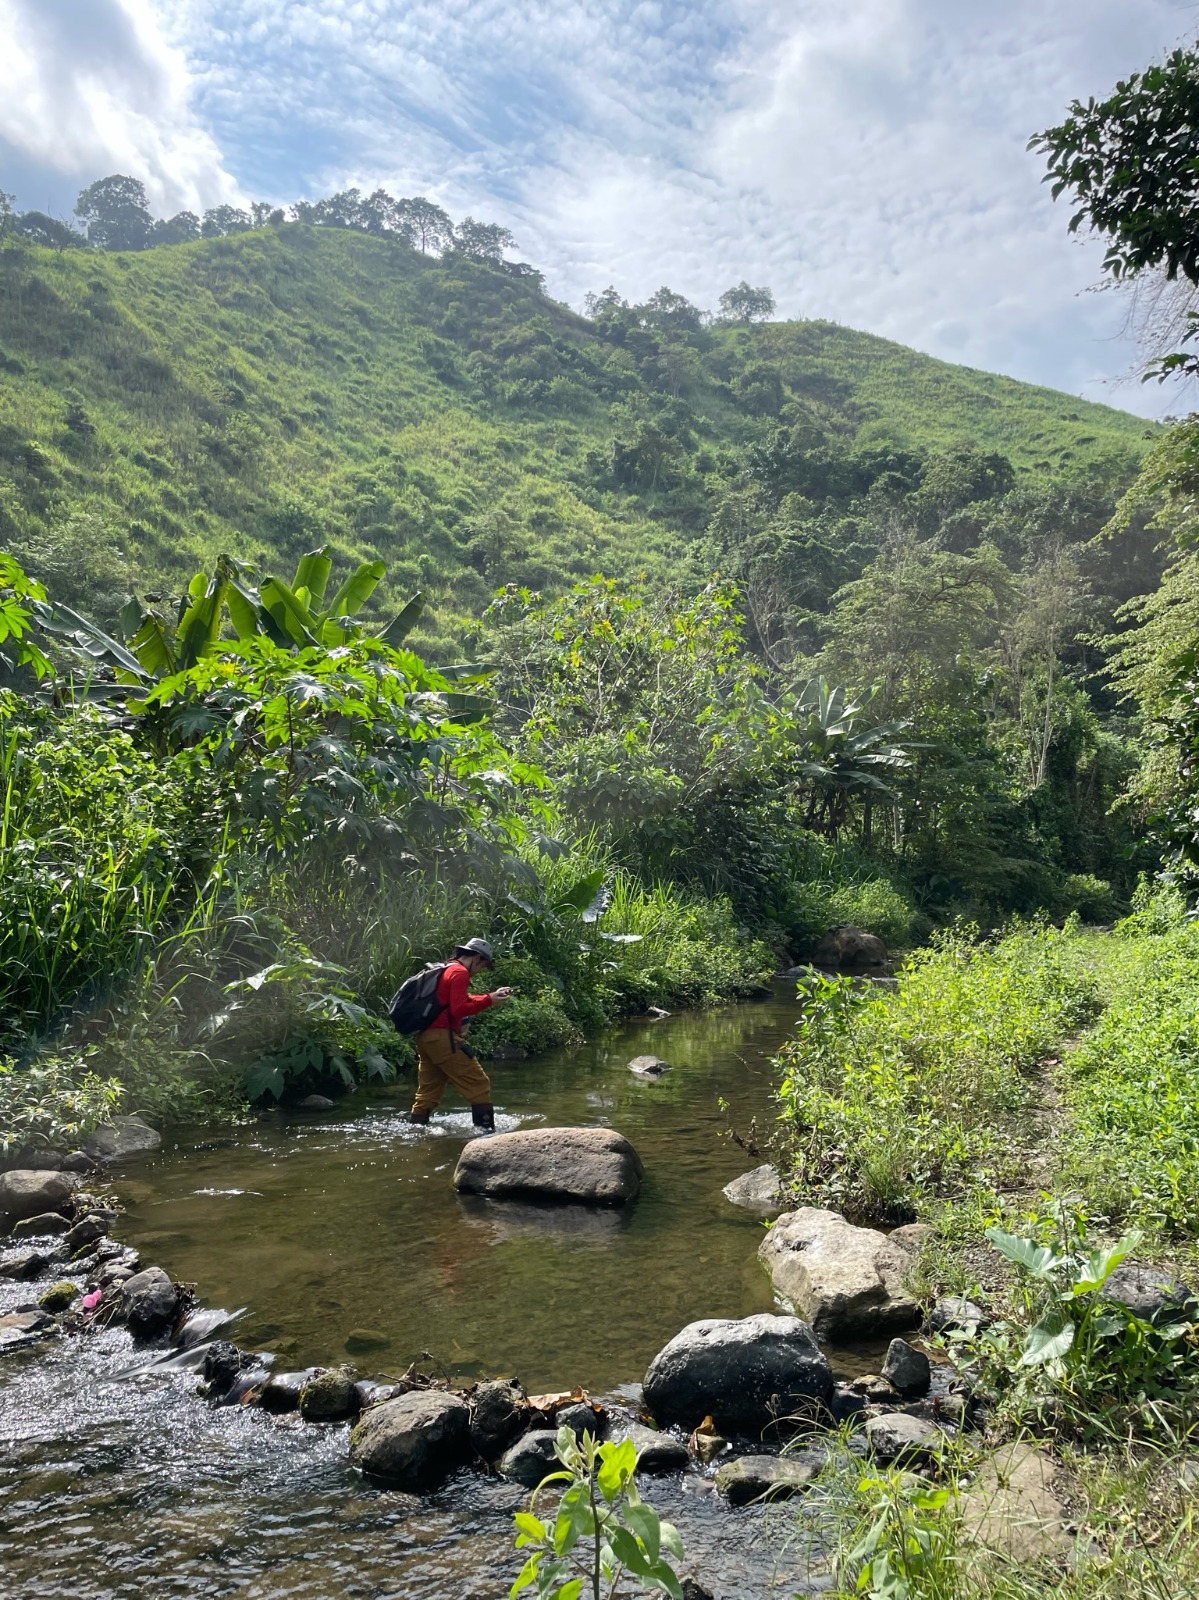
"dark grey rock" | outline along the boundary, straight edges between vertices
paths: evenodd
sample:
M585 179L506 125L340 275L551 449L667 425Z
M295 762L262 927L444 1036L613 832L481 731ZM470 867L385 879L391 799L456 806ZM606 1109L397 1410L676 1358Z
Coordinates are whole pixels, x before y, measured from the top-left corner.
M140 1338L151 1338L163 1332L173 1323L179 1309L180 1293L165 1271L157 1267L150 1267L129 1278L122 1287L122 1315L134 1336Z
M69 1203L81 1181L78 1175L51 1170L22 1169L0 1173L0 1215L9 1219L10 1224L45 1213L58 1211Z
M827 1407L833 1388L831 1369L808 1325L793 1317L762 1314L738 1320L712 1319L694 1322L677 1334L653 1360L644 1380L645 1405L658 1420L696 1427L709 1415L719 1430L757 1430L798 1412L808 1414Z
M840 926L831 930L821 939L813 955L813 961L817 966L834 968L848 973L873 974L884 972L887 959L887 946L881 938L851 926Z
M29 1250L6 1257L0 1264L0 1278L17 1281L26 1281L36 1278L50 1262L52 1256L41 1251Z
M515 1380L498 1380L478 1384L469 1399L471 1412L470 1441L475 1453L485 1462L497 1461L529 1425L529 1411L525 1389Z
M586 1432L590 1432L595 1439L601 1439L607 1435L607 1416L603 1408L598 1408L583 1402L574 1402L557 1408L554 1419L557 1427L569 1427L579 1441Z
M810 1451L799 1455L782 1457L761 1455L741 1457L720 1467L716 1474L716 1488L734 1505L741 1506L764 1498L775 1499L789 1497L809 1487L825 1465L825 1454L819 1451Z
M336 1109L335 1102L331 1099L322 1095L313 1093L300 1100L297 1104L298 1109L313 1112L327 1112Z
M263 1409L273 1413L284 1413L296 1411L299 1406L300 1395L305 1385L318 1375L316 1367L296 1371L272 1373L259 1394L259 1402Z
M1157 1325L1170 1322L1199 1320L1199 1300L1194 1291L1159 1268L1124 1263L1111 1274L1102 1291L1103 1299L1123 1305L1137 1317Z
M360 1405L355 1386L356 1375L351 1367L335 1367L319 1373L308 1381L301 1390L298 1402L300 1414L308 1421L324 1421L341 1420L358 1413Z
M201 1373L208 1397L217 1401L228 1394L239 1375L251 1365L253 1358L230 1341L220 1340L213 1342L205 1352Z
M866 1411L867 1399L847 1385L837 1384L829 1404L829 1409L835 1423L841 1423L860 1416Z
M453 1471L468 1460L469 1451L469 1410L462 1398L441 1390L416 1391L371 1408L361 1419L351 1434L350 1463L372 1476L387 1479L400 1488L416 1493L436 1487Z
M0 1316L0 1355L12 1353L35 1344L56 1330L56 1325L53 1317L40 1309L28 1309Z
M927 1393L931 1380L931 1365L927 1356L903 1339L898 1338L891 1340L881 1375L899 1394L908 1399L917 1398Z
M49 1211L18 1221L12 1228L12 1236L17 1239L54 1237L65 1234L70 1230L71 1224L68 1218L55 1211Z
M958 1332L977 1334L986 1324L988 1319L983 1309L964 1296L950 1296L938 1301L926 1319L927 1328L933 1333Z
M628 1064L628 1070L637 1077L649 1079L658 1079L673 1069L671 1065L660 1057L650 1054L636 1056Z
M685 1471L690 1464L690 1454L684 1442L669 1433L659 1431L635 1422L620 1435L622 1439L629 1438L638 1450L638 1471L650 1475L661 1475Z
M465 1146L454 1174L454 1185L459 1191L496 1197L535 1197L544 1201L618 1206L636 1197L644 1170L640 1157L628 1141L610 1128L528 1128L472 1141Z
M60 1150L26 1148L15 1152L9 1157L0 1159L0 1173L16 1170L49 1170L82 1173L90 1170L92 1164L82 1151L65 1152Z
M717 1600L712 1591L694 1577L689 1576L682 1579L682 1600Z
M160 1134L137 1116L126 1116L100 1127L82 1143L83 1153L94 1161L109 1164L156 1151L161 1148L162 1140Z
M265 1364L266 1358L259 1356L252 1356L250 1365L236 1376L229 1390L217 1399L217 1405L224 1407L251 1403L260 1398L261 1392L270 1379L270 1367Z
M106 1237L110 1226L110 1218L104 1214L92 1213L79 1220L64 1236L63 1243L68 1253L73 1254L86 1246Z
M554 1451L557 1434L555 1429L535 1429L526 1433L504 1454L499 1463L499 1470L504 1476L533 1489L549 1474L562 1467Z
M528 1051L522 1047L500 1040L490 1051L491 1060L502 1063L513 1063L524 1061L528 1056Z
M762 1220L774 1220L786 1210L787 1201L783 1195L779 1173L775 1167L768 1163L744 1174L724 1187L722 1192L729 1201Z
M849 1388L866 1401L876 1405L881 1404L888 1406L897 1405L902 1397L887 1379L880 1374L864 1374L854 1379Z
M901 1412L889 1412L869 1419L864 1426L868 1446L873 1455L882 1462L899 1461L910 1464L926 1462L934 1458L943 1436L938 1428L922 1418Z
M397 1384L376 1380L359 1380L355 1385L355 1391L358 1398L360 1410L366 1410L371 1406L385 1402L407 1391L406 1389Z
M119 1255L100 1262L92 1276L95 1287L105 1288L126 1282L140 1270L140 1259L136 1251L126 1250Z

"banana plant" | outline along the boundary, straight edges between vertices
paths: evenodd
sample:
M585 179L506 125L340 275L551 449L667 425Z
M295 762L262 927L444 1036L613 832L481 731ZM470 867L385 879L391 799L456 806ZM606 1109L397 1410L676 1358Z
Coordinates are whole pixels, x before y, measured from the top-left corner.
M326 603L333 562L328 545L300 558L292 584L270 575L256 588L252 570L228 555L219 556L212 573L197 572L180 600L173 627L162 613L133 596L120 612L120 641L63 603L40 603L37 618L47 631L63 638L77 655L93 665L110 669L119 685L148 687L191 667L223 645L228 624L239 642L265 636L279 647L329 649L366 636L398 649L424 612L424 598L418 593L378 632L368 635L356 617L385 574L383 561L363 562ZM443 675L455 682L480 677L485 670L469 663L444 669Z
M883 776L911 766L910 744L900 742L908 724L900 722L862 726L860 719L874 697L875 691L856 699L843 686L831 687L822 676L812 680L785 706L785 736L791 747L788 765L796 777L811 783L805 825L835 838L844 826L852 798L889 799L894 797Z

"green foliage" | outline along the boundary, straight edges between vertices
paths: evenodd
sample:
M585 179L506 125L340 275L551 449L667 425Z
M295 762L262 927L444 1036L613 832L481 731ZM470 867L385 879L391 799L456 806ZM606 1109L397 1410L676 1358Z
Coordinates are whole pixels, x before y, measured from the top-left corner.
M22 1069L9 1058L0 1057L0 1156L11 1157L19 1152L45 1149L72 1150L99 1125L110 1120L121 1106L125 1088L114 1078L104 1078L90 1069L87 1055L70 1058L52 1055Z
M10 676L27 667L39 679L50 671L50 663L31 635L35 627L35 615L31 604L45 600L45 590L38 582L29 579L18 563L9 555L0 552L0 669Z
M1176 920L1178 903L1169 896L1155 900L1145 897L1110 947L1109 1002L1093 1031L1065 1061L1061 1082L1071 1116L1062 1161L1064 1179L1101 1213L1114 1218L1129 1217L1174 1233L1193 1234L1199 1230L1199 1059L1196 1054L1196 1016L1199 1009L1199 927Z
M844 979L816 975L798 985L804 1015L797 1038L780 1052L780 1118L794 1182L799 1191L866 1217L895 1220L910 1217L933 1196L959 1193L987 1169L996 1170L1008 1156L1005 1133L1029 1096L1029 1074L1042 1058L1095 1008L1093 985L1075 973L1068 958L1068 935L1029 928L984 946L959 933L939 936L931 949L912 956L893 991L878 992Z
M1199 1386L1194 1357L1196 1327L1181 1314L1172 1324L1152 1325L1102 1291L1114 1271L1140 1245L1143 1236L1136 1230L1109 1244L1090 1235L1091 1219L1069 1202L1050 1202L1043 1217L1032 1219L1033 1234L1013 1234L995 1226L986 1229L989 1242L1018 1271L1009 1315L978 1333L949 1335L956 1360L976 1368L982 1387L999 1401L1007 1418L1049 1423L1063 1430L1107 1433L1119 1439L1129 1428L1148 1435L1163 1429L1168 1437L1183 1422Z
M559 1429L555 1449L564 1469L548 1475L533 1493L529 1511L515 1513L517 1549L531 1552L509 1592L511 1598L529 1589L545 1600L578 1600L585 1592L595 1600L611 1600L624 1578L631 1578L641 1589L682 1599L683 1591L672 1561L682 1559L683 1549L677 1530L640 1497L635 1480L638 1453L631 1441L599 1444L589 1432L578 1442L570 1428ZM536 1515L538 1499L548 1487L565 1483L552 1524Z

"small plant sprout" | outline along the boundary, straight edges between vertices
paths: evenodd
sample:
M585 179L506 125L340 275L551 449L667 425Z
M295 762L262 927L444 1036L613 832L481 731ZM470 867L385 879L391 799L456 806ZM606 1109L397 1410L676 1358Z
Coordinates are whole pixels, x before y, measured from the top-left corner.
M660 1591L682 1600L682 1586L669 1557L681 1560L684 1550L677 1530L639 1497L635 1482L638 1455L632 1441L599 1444L589 1432L579 1442L569 1427L558 1431L555 1449L563 1468L547 1476L533 1493L529 1511L515 1513L516 1548L530 1552L510 1591L510 1599L529 1590L541 1600L613 1600L628 1577L642 1590ZM538 1498L554 1484L566 1485L552 1523L536 1515Z

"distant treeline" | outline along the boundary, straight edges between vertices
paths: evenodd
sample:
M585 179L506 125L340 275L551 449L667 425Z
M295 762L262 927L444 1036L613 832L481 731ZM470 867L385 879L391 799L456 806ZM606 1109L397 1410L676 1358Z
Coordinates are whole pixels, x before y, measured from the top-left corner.
M504 253L517 247L511 231L498 224L479 221L469 216L456 224L444 209L423 196L396 198L380 188L365 197L355 188L315 202L299 201L286 209L255 201L248 210L225 204L209 209L201 216L187 210L157 220L150 211L144 183L130 176L114 174L92 183L80 193L73 212L79 227L39 211L17 212L14 197L0 190L0 230L57 249L92 247L107 251L136 251L228 235L291 221L360 231L396 240L427 253L457 252L471 258L496 263L521 276L540 276L530 264L503 261Z

